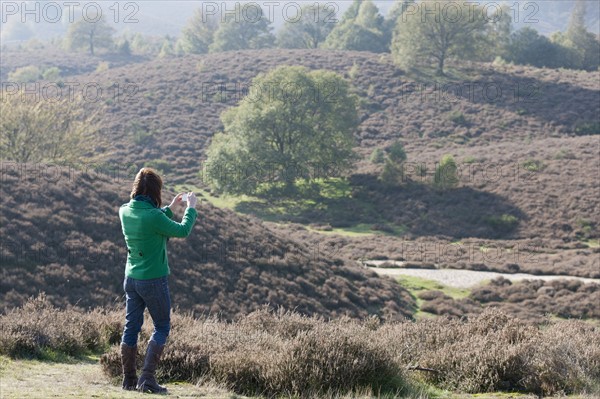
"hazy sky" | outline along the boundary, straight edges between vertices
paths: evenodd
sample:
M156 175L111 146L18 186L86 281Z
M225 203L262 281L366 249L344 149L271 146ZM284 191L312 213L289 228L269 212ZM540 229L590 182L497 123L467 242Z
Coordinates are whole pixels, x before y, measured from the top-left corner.
M30 2L1 0L0 23L2 30L2 41L5 43L27 35L42 39L63 35L68 27L69 15L77 19L81 18L83 7L87 7L88 14L94 15L95 5L101 5L103 15L120 32L140 32L145 34L178 36L194 11L202 7L209 8L219 13L233 9L236 3L244 4L248 2L192 0L186 1L177 0L173 1L159 0L129 1L102 0L94 2L70 0L60 1L47 0ZM574 2L570 0L507 1L478 0L482 3L509 4L511 12L517 28L528 24L546 35L565 28ZM286 11L289 19L294 17L297 5L317 4L322 5L329 4L331 12L339 19L353 1L286 1L257 0L253 3L260 5L267 16L270 9L274 16L274 28L278 28L284 23ZM599 20L600 10L600 0L588 0L588 29L600 34ZM381 13L385 15L394 2L378 0L374 2L380 9ZM70 9L67 5L70 1L79 3L82 7ZM62 12L62 19L56 19L57 12ZM25 9L35 11L27 13Z

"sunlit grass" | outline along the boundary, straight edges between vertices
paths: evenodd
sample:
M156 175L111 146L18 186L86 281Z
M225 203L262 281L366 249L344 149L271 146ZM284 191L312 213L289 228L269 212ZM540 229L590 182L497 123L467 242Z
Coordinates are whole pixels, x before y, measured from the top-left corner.
M193 191L216 207L230 209L241 214L251 214L263 220L278 223L291 221L305 225L308 230L331 235L335 234L353 237L361 237L379 235L400 236L406 232L406 226L399 226L382 219L381 214L372 203L361 198L353 198L352 193L352 187L347 179L339 178L315 179L308 181L297 181L292 188L287 187L282 183L275 183L263 184L257 191L256 195L243 195L221 194L217 196L199 187L187 185L175 185L174 189L178 192ZM333 226L325 230L309 227L314 223L330 224Z
M414 317L418 320L426 318L438 317L432 313L420 311L421 307L424 301L419 298L418 294L425 291L429 291L433 290L440 291L454 299L462 299L467 297L471 294L471 289L465 289L450 287L442 284L436 281L412 276L407 276L403 275L398 277L397 280L400 285L407 289L416 301L417 310Z

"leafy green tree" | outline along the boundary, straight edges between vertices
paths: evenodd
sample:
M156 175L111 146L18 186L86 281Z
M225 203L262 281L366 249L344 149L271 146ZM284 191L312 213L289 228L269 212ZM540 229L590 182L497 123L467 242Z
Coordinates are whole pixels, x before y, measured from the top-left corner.
M125 38L117 44L117 52L120 54L129 56L130 54L131 56L131 48L129 40Z
M274 46L275 42L275 37L271 32L270 22L263 15L257 21L247 17L239 18L237 21L234 16L230 15L225 21L221 23L214 35L212 44L209 47L209 52L216 52L249 49L255 49L270 48Z
M265 180L285 183L289 189L296 180L308 176L308 171L315 167L333 166L336 171L347 169L353 160L354 132L358 126L357 99L351 92L350 84L336 73L323 70L311 71L307 68L295 66L282 66L266 74L259 74L251 84L256 89L244 98L237 107L231 108L221 115L224 130L214 136L208 151L206 176L208 181L216 190L233 193L254 193Z
M421 4L418 12L404 13L398 20L392 43L392 53L396 63L405 68L410 68L427 63L432 59L436 61L436 71L438 75L444 75L444 67L447 59L451 57L459 57L463 59L469 59L477 56L479 46L486 41L485 36L488 22L492 19L487 17L484 10L480 7L449 0L440 0L433 2L426 2L428 7L432 9L434 5L438 5L438 10L444 10L447 5L452 5L447 10L458 9L457 11L426 13L421 11L425 5Z
M407 157L403 144L399 141L395 141L395 142L387 148L388 157L392 162L399 163L406 161Z
M388 157L385 161L384 166L379 176L379 180L386 186L391 187L396 187L400 185L402 177L402 166L399 164L393 161Z
M97 48L111 49L114 43L112 36L115 30L109 25L103 17L96 22L89 22L83 19L80 20L70 25L67 34L67 45L69 49L74 50L85 48L89 51L90 55L94 55Z
M215 33L219 27L219 21L217 17L213 15L208 16L204 16L199 8L194 14L182 31L182 35L180 41L180 47L183 52L195 54L204 54L209 52L209 47L213 41Z
M385 162L385 152L382 148L377 148L372 151L370 158L370 161L375 164L381 164Z
M400 17L407 9L410 5L415 3L415 0L396 0L386 16L383 25L384 40L388 48L390 48L394 30Z
M384 21L377 8L371 0L364 1L355 1L348 11L346 11L342 20L331 32L324 43L323 47L330 49L362 51L383 52L387 51L384 32Z
M384 184L391 187L398 186L404 178L403 172L404 170L403 163L408 159L403 144L398 140L393 142L390 146L386 148L386 155L384 162L384 167L378 179Z
M500 10L494 15L490 16L485 35L485 40L479 41L479 55L478 59L484 61L492 61L499 56L506 59L507 49L510 44L513 22L512 24L511 10L506 6L502 6Z
M0 158L18 162L48 162L79 161L89 149L90 136L98 128L93 121L93 115L86 115L78 102L68 99L57 101L39 101L35 98L18 94L4 95L2 102L3 111L0 120Z
M586 29L585 17L586 13L586 3L582 0L576 0L569 22L567 30L564 34L559 32L552 36L552 41L566 48L563 52L563 59L567 67L586 70L590 71L597 70L600 65L600 40L593 34Z
M167 58L171 57L176 54L171 41L165 39L158 55L159 58Z
M459 181L458 174L458 170L457 165L452 155L446 153L442 158L439 164L436 169L434 179L434 184L438 187L443 189L456 187Z
M559 66L559 56L561 53L561 48L552 42L546 37L540 34L534 29L530 27L524 27L515 32L511 36L510 43L508 44L506 54L503 55L505 59L516 64L529 65L540 67L555 67Z
M318 48L321 43L323 43L335 25L330 16L330 10L326 4L322 4L317 10L314 5L310 6L305 6L301 8L301 15L299 20L292 20L286 21L278 36L277 41L279 47L284 48Z

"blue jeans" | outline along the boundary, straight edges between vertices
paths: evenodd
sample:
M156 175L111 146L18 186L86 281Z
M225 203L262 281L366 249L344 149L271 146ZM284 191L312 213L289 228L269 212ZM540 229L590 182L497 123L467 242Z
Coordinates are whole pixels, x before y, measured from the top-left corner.
M147 307L154 325L154 330L151 339L161 346L165 344L170 331L170 313L171 307L169 290L167 276L161 278L146 280L142 280L125 277L124 284L124 288L126 295L126 321L122 338L122 342L130 346L136 346L138 339L138 335L143 324L144 314L144 309Z

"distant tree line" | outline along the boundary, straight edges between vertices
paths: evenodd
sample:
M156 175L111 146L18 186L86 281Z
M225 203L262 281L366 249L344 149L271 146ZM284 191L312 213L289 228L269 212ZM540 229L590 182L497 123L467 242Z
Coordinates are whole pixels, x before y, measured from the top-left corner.
M499 8L447 0L396 0L384 17L372 0L355 0L342 16L338 16L330 3L318 3L301 7L294 17L288 17L279 32L273 32L271 21L266 18L267 12L259 12L255 2L253 12L245 12L244 5L237 3L235 13L219 16L214 14L204 15L200 8L191 16L180 37L165 36L161 37L129 33L116 37L114 28L103 18L94 23L81 20L70 25L63 43L66 48L76 51L85 51L93 55L99 50L128 55L132 53L166 57L237 50L270 48L321 49L391 53L397 64L406 69L432 65L442 75L447 61L453 59L490 62L494 61L542 67L581 69L591 71L600 68L600 37L586 30L586 0L576 0L566 30L547 37L528 26L514 31L511 9L506 6Z

